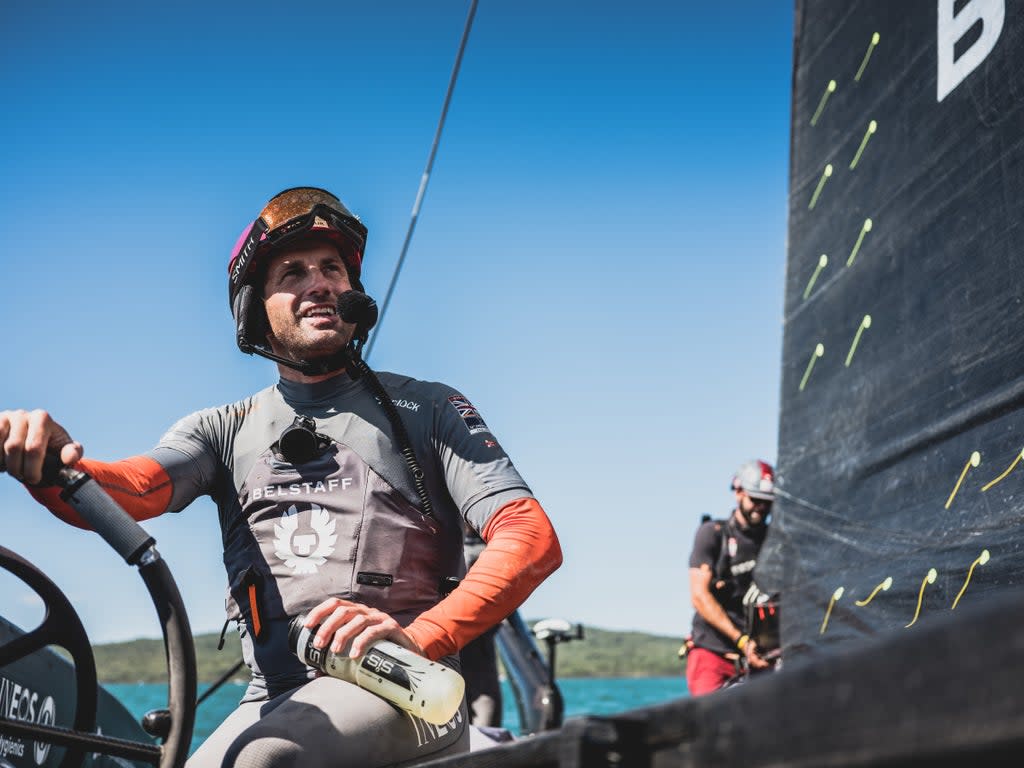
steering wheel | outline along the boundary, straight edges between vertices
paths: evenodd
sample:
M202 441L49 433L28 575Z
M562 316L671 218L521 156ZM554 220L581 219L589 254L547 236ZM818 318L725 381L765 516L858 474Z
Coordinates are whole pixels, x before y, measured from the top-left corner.
M168 718L155 725L163 739L161 746L95 734L98 691L95 664L89 640L79 617L61 590L31 563L0 546L0 565L31 587L43 600L46 611L42 623L34 630L0 646L0 669L49 645L60 645L70 653L75 665L76 707L72 729L0 718L0 732L68 748L58 768L78 768L87 753L100 753L148 763L163 768L181 768L186 760L194 726L197 680L194 644L183 601L167 565L155 548L155 542L88 474L76 469L60 466L58 460L48 457L43 479L62 488L61 497L130 565L137 566L157 611L163 631L168 671Z

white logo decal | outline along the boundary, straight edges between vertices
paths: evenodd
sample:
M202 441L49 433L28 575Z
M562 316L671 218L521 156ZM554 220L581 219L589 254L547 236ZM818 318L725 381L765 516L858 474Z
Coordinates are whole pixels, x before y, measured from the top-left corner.
M742 575L750 572L756 567L756 560L750 560L745 562L733 565L730 572L734 575Z
M275 535L274 546L276 555L297 574L314 574L333 552L337 537L335 533L336 525L327 511L316 505L312 505L309 511L309 528L299 531L299 512L293 504L282 516L280 524L274 526Z
M48 725L53 725L55 721L55 706L54 699L50 696L46 696L43 703L37 719L37 724ZM36 764L40 766L45 762L50 750L50 743L35 742L33 751Z
M386 660L376 653L371 653L366 660L366 665L370 668L378 672L383 675L390 675L394 667L394 662Z
M41 694L7 678L0 678L0 718L45 725L53 725L55 721L55 700L49 695L43 695L40 703ZM27 744L20 739L0 735L0 765L10 766L9 757L24 758ZM49 743L34 742L33 756L37 765L42 765L45 761L50 749Z
M330 493L339 487L344 491L352 487L353 481L351 477L337 478L332 477L326 481L294 483L284 486L274 486L256 487L252 489L252 500L279 498L283 496L297 496L312 493Z
M5 760L9 755L13 755L17 757L23 757L25 747L24 743L16 739L10 739L0 734L0 760L5 766L10 764Z
M458 729L463 720L461 707L447 724L439 725L434 725L425 721L408 712L405 713L415 728L419 747L437 741L447 734Z

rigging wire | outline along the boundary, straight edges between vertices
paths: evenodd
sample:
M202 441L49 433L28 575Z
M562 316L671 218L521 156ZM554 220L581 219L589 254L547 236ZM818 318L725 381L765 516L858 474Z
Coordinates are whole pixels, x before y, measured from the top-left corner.
M411 218L398 261L392 275L384 300L381 306L378 322L370 337L363 354L364 360L369 360L376 340L379 334L410 244L427 187L459 71L463 55L475 15L478 0L472 0L449 82L441 113L425 169L420 184L411 214Z

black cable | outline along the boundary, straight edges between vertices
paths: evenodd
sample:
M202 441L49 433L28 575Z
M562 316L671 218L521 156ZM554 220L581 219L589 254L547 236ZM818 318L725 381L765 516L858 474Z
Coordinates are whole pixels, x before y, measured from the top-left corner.
M370 356L391 299L411 241L427 186L445 122L447 113L457 79L463 55L473 22L478 0L472 0L458 51L449 82L441 114L413 208L411 218L399 259L394 270L381 308L379 321L366 349L366 359Z
M237 663L235 664L217 679L198 699L196 703L196 709L210 696L238 672L244 664L244 659L239 659Z
M424 481L425 475L417 459L408 433L397 409L377 376L364 360L357 355L353 355L354 365L379 401L391 425L397 446L411 473L416 491L421 503L421 513L439 522L434 512Z

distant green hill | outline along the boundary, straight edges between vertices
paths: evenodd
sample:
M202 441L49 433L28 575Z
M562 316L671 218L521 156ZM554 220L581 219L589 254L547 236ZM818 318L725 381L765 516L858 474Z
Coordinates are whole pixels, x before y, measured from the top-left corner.
M624 632L585 628L585 640L558 645L557 654L557 672L560 677L635 677L682 675L683 666L677 656L680 639L663 637L638 632ZM164 682L166 675L162 640L140 639L132 641L94 646L99 679L104 682ZM229 627L223 651L216 651L219 634L207 634L195 636L199 680L206 683L215 680L241 657L240 645L236 633ZM236 678L241 681L247 679L247 670L243 669ZM540 642L541 649L546 652L546 646Z
M105 683L165 682L167 678L163 641L159 639L140 639L131 641L93 646L98 678ZM214 633L195 636L198 676L199 682L211 682L217 679L241 658L241 649L237 634L229 627L222 652L217 651L219 635ZM237 676L238 681L248 680L248 670L244 668Z
M558 677L657 677L683 674L684 667L677 654L682 639L657 636L639 632L612 631L584 627L584 640L557 645L556 657ZM546 644L538 643L542 649L546 654Z

